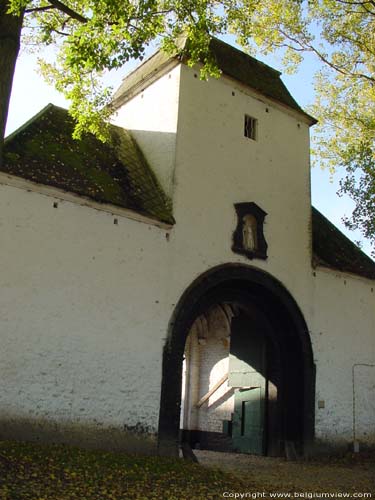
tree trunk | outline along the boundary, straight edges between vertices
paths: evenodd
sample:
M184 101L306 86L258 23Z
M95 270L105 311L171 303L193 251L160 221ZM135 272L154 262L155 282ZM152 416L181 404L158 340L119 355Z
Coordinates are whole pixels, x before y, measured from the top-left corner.
M0 166L1 168L3 157L3 145L11 92L14 73L19 50L22 25L23 15L17 16L7 14L8 6L8 0L0 0L0 130L1 134L0 139Z

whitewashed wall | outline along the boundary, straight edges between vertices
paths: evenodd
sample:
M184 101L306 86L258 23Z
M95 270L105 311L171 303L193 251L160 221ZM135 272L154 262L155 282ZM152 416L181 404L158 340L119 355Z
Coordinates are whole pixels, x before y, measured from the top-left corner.
M149 449L154 447L158 421L162 350L172 306L166 303L166 289L168 277L165 255L167 245L165 230L116 215L117 226L111 214L8 186L0 186L0 224L2 234L0 256L0 330L1 334L0 369L0 438L19 437L32 438L48 433L56 440L60 439L101 446ZM128 434L126 430L135 431L135 440ZM58 201L58 208L53 208L53 201Z
M317 441L329 446L344 447L353 442L354 436L361 446L375 446L375 291L375 282L321 268L316 270L316 275L313 279L314 287L314 313L310 323L312 330L313 346L317 370L316 387L316 433Z

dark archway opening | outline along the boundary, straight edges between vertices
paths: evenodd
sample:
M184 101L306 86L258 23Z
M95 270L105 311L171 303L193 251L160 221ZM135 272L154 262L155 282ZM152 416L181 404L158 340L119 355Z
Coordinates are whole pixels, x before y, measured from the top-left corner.
M271 448L279 447L281 455L289 446L300 455L307 455L314 436L315 370L309 333L303 316L294 299L282 284L269 274L249 266L228 264L213 269L200 276L185 292L177 305L169 327L168 337L163 354L163 371L159 425L159 453L165 455L177 455L179 447L182 368L186 340L196 319L213 307L225 304L232 305L237 312L232 320L232 327L241 324L240 329L255 323L263 329L266 348L267 369L258 367L256 368L268 380L277 386L277 408L272 409L272 402L267 403L264 418L265 438L263 446L263 454L269 453ZM241 355L241 349L237 349L237 358L246 358L246 354Z

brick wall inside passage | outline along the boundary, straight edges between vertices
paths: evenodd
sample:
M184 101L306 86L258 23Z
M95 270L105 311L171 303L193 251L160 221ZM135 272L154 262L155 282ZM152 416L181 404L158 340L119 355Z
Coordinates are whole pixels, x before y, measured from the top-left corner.
M203 316L197 319L193 326L186 345L184 369L183 386L182 419L183 428L193 430L199 430L211 432L223 432L223 420L230 420L233 409L233 392L226 381L218 388L200 408L196 408L196 403L213 388L216 383L228 372L229 352L229 324L224 310L220 307L216 307Z

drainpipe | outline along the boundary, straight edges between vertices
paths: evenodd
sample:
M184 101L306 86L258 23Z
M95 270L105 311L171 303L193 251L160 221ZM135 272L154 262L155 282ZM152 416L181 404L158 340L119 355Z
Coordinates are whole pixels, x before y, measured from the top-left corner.
M356 430L356 413L355 390L355 368L358 367L371 367L375 368L375 364L359 363L357 363L352 365L352 389L353 395L352 393L353 401L353 412L352 416L353 428L353 449L354 453L358 453L360 450L359 441L357 441Z

